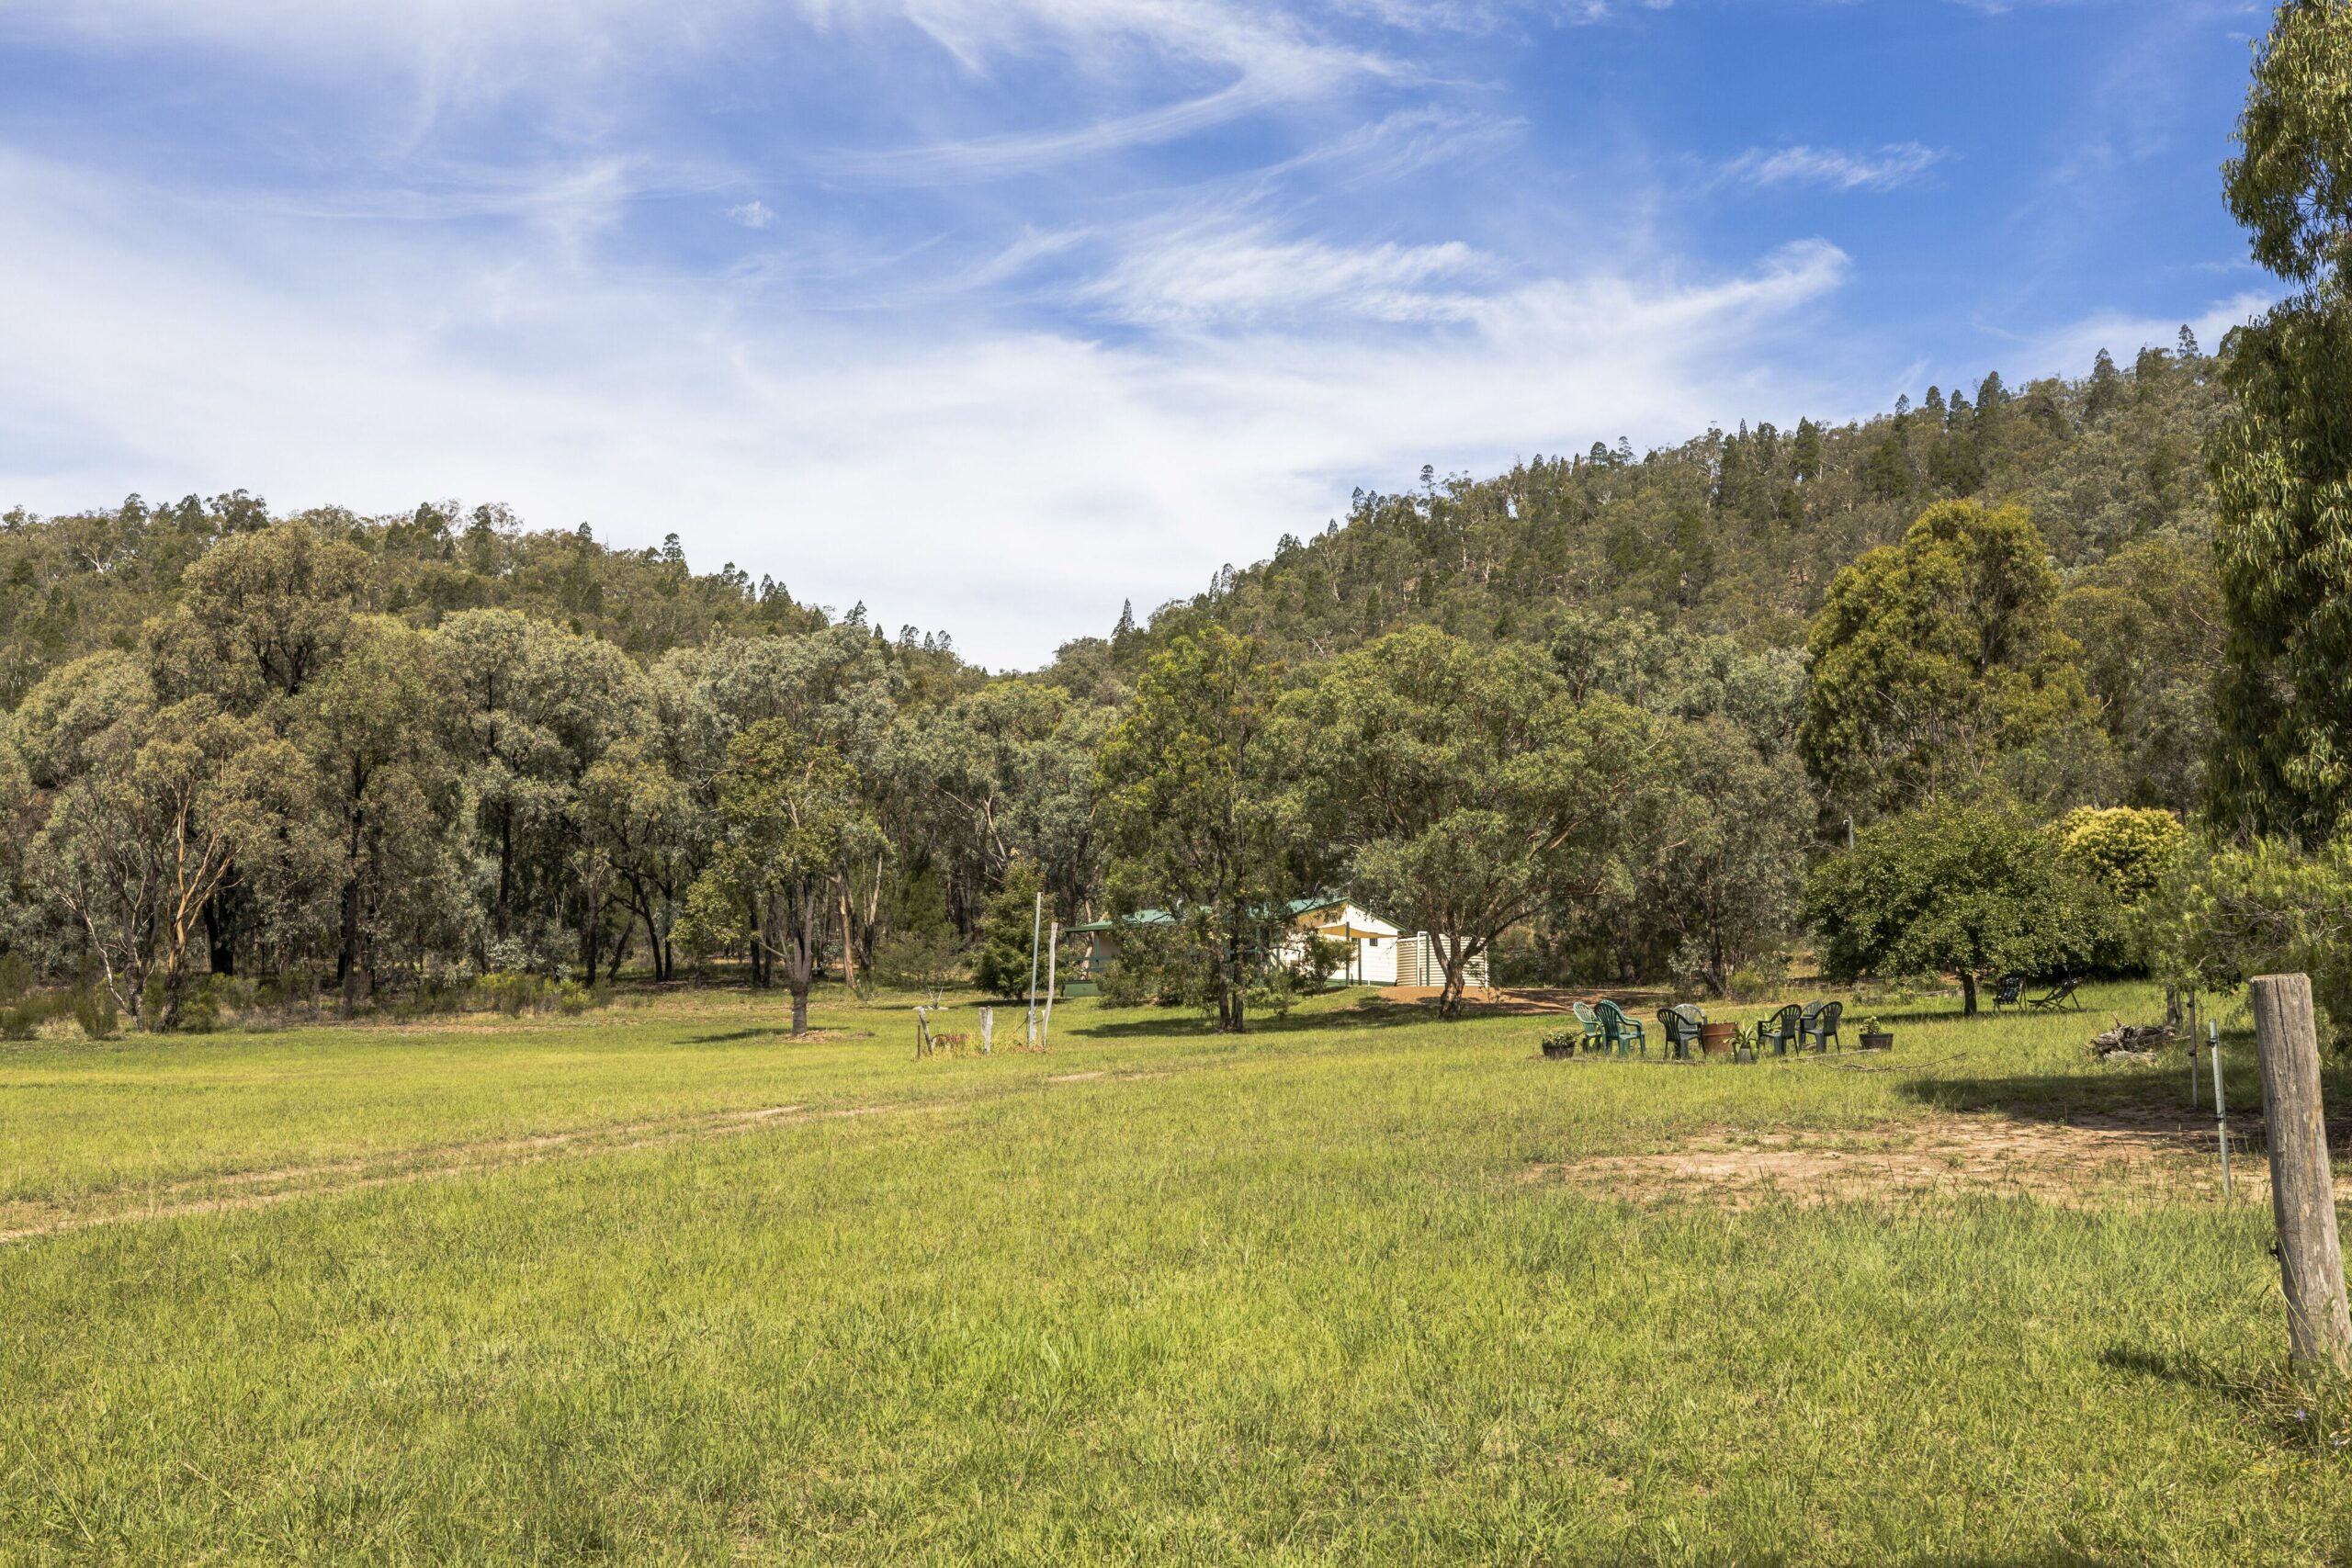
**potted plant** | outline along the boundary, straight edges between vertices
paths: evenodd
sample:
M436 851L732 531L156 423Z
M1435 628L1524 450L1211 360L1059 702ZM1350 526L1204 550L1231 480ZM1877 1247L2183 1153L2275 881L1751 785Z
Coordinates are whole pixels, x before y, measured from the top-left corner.
M1730 1022L1705 1022L1701 1027L1701 1043L1703 1054L1710 1056L1732 1054L1736 1045L1736 1026Z
M1579 1029L1560 1031L1544 1038L1541 1044L1544 1056L1552 1060L1573 1057L1584 1038L1583 1032Z
M1860 1047L1865 1050L1892 1050L1894 1043L1894 1034L1883 1029L1876 1016L1867 1016L1859 1023Z

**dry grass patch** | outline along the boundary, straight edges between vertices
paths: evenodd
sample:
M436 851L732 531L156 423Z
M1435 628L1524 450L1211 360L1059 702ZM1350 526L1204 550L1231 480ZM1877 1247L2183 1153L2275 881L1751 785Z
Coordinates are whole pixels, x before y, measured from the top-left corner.
M1949 1114L1852 1132L1817 1134L1711 1129L1668 1150L1541 1164L1522 1179L1638 1202L1702 1201L1742 1211L1770 1201L1805 1205L1900 1198L2006 1195L2070 1205L2207 1196L2220 1188L2212 1122L2168 1107L2143 1103L2055 1121L2000 1113ZM2260 1136L2260 1119L2232 1117L2233 1147L2241 1152ZM2249 1181L2259 1179L2258 1147L2241 1174Z

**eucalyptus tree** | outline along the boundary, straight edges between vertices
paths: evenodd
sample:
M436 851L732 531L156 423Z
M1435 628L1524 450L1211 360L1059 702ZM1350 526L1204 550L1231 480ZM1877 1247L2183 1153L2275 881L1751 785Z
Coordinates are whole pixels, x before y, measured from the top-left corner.
M83 772L58 789L29 852L32 876L80 927L119 1009L146 1028L170 1028L179 1021L205 906L234 877L242 860L272 840L300 832L310 815L309 773L296 749L254 720L228 713L208 695L168 705L133 707L87 740Z
M1807 638L1813 671L1799 749L1827 805L1864 820L1945 793L1996 783L2019 784L2036 794L2096 793L2080 781L2104 782L2106 749L2078 663L2081 649L2061 627L2056 612L2061 585L2041 534L2021 509L1954 502L1929 506L1897 544L1871 550L1837 574Z
M1506 931L1562 903L1590 897L1624 879L1626 844L1640 834L1639 814L1654 801L1648 717L1617 698L1596 693L1580 703L1538 651L1509 645L1483 650L1434 627L1416 626L1392 634L1339 659L1285 704L1285 736L1317 825L1345 855L1348 877L1360 897L1399 925L1441 938L1442 1014L1457 1015L1467 969Z
M369 567L367 553L349 543L322 538L308 522L294 521L226 537L186 568L177 609L151 626L150 640L162 682L171 695L207 689L234 707L250 711L271 700L295 696L339 655Z
M2258 53L2224 185L2233 213L2249 232L2254 259L2297 289L2233 336L2222 376L2238 400L2212 455L2218 516L2215 540L2229 624L2211 805L2222 826L2320 844L2338 830L2352 782L2352 525L2345 508L2352 485L2352 8L2338 0L2295 0L2280 7Z
M292 734L315 768L336 849L334 953L342 1010L348 1017L373 989L386 939L397 931L419 938L437 928L459 943L472 934L456 916L459 882L449 856L459 809L458 761L452 750L456 688L437 637L388 616L356 617L344 635L341 657L311 681L299 697Z
M571 876L583 831L578 796L583 774L616 741L645 734L654 720L653 683L643 670L613 645L513 611L476 610L451 615L437 635L459 696L459 750L473 810L476 873L495 964L548 963L568 944L592 979L599 959L608 888L581 890Z
M1297 863L1298 824L1273 742L1280 673L1259 643L1212 624L1176 637L1142 671L1129 708L1102 743L1095 783L1114 862L1114 897L1129 905L1147 902L1168 908L1203 974L1220 1032L1246 1030L1249 995L1275 954L1286 903L1306 886Z
M867 825L851 767L834 748L807 739L784 719L756 721L731 739L716 782L718 832L711 861L688 891L680 932L689 946L707 953L746 945L763 955L791 992L793 1032L806 1033L809 993L823 954L842 854Z

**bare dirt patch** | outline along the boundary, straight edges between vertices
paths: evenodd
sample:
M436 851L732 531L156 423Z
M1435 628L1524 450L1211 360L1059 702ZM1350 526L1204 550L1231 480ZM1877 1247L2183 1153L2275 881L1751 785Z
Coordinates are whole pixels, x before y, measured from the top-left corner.
M1539 1165L1525 1173L1526 1183L1567 1186L1589 1195L1642 1202L1702 1201L1738 1210L1777 1201L1805 1206L1855 1201L1975 1195L2023 1196L2053 1203L2079 1204L2205 1196L2219 1191L2213 1123L2160 1107L2129 1106L2063 1120L2038 1120L1998 1113L1948 1115L1850 1132L1762 1133L1716 1128L1672 1149ZM2232 1118L2232 1143L2242 1182L2262 1180L2261 1120Z

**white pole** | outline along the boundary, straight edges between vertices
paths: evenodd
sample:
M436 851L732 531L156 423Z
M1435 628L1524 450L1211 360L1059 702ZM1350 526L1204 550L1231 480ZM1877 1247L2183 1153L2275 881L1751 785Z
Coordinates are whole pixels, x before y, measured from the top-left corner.
M1044 1013L1039 1043L1042 1050L1049 1046L1051 1015L1056 989L1056 962L1057 952L1058 920L1052 923L1049 932L1047 949L1047 976Z
M984 1006L978 1009L978 1018L982 1044L982 1055L987 1055L992 1054L993 1008Z
M2227 1142L2226 1111L2223 1099L2222 1070L2218 1040L2218 1020L2210 1024L2209 1046L2212 1073L2217 1124L2217 1142L2220 1153L2224 1198L2229 1198L2231 1190L2231 1179Z
M1025 1034L1027 1045L1033 1049L1039 1045L1036 1001L1040 937L1042 932L1042 890L1036 897L1033 918L1032 971L1030 978Z

